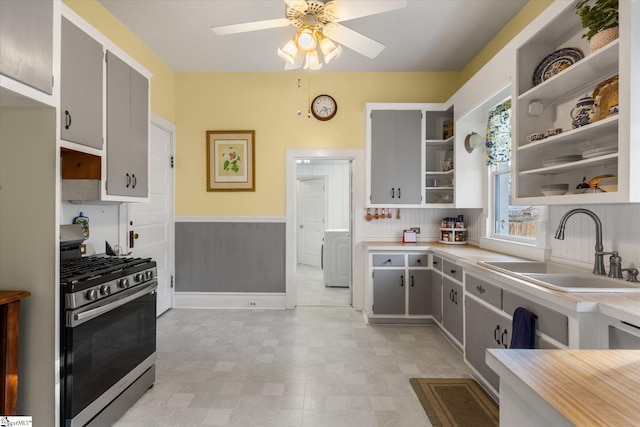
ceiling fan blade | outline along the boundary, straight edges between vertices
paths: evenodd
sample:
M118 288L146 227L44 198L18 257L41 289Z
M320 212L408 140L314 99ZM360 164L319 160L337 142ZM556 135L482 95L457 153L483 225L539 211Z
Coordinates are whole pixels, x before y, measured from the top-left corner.
M276 19L244 23L220 26L212 26L211 29L216 35L225 35L248 32L283 27L290 25L290 21L286 18L280 18Z
M323 34L327 37L367 57L372 59L379 55L385 47L384 45L362 34L348 28L340 24L334 23L328 23L323 29Z
M328 1L324 6L324 12L325 16L330 17L332 22L339 22L391 11L403 8L407 6L407 0L378 0L374 1L368 0L364 1L358 0L346 0Z
M285 2L290 8L303 13L307 11L308 7L307 1L303 0L284 0Z

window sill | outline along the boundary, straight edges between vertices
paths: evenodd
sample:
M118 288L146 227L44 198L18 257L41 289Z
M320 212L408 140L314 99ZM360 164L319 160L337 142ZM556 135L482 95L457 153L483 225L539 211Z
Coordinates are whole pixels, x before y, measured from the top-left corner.
M484 237L479 237L479 246L484 249L490 250L537 261L545 261L547 258L547 250L533 245L515 241Z

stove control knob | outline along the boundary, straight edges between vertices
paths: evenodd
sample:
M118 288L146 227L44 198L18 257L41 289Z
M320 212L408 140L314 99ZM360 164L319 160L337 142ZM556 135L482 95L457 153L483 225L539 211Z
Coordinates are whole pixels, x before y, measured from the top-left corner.
M110 295L111 293L111 287L108 285L102 285L100 289L100 294L104 296Z
M130 285L128 278L123 278L118 281L118 286L123 289L125 289L129 287Z
M145 279L147 280L151 280L153 277L153 272L149 270L145 272Z
M86 292L86 297L89 301L93 301L97 299L98 297L98 291L95 289L91 289Z
M138 273L134 276L134 280L137 282L140 282L144 280L144 274L142 273Z

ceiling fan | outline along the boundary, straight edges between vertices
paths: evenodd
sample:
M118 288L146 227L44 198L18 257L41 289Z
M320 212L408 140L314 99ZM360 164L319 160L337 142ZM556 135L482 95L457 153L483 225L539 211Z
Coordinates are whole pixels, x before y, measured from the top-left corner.
M369 58L375 58L385 48L383 44L340 24L341 22L403 8L408 4L405 0L285 0L285 17L275 19L228 25L210 27L216 35L227 35L288 26L292 25L299 28L294 36L282 49L278 49L278 55L286 61L285 69L295 69L301 66L305 69L318 70L322 65L318 56L317 48L319 47L324 56L324 62L328 63L339 56L342 51L341 44Z

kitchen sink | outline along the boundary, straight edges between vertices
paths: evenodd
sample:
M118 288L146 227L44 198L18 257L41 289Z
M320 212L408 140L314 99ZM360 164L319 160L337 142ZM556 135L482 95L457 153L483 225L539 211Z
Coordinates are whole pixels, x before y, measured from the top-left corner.
M640 287L638 283L628 282L621 279L615 279L604 276L594 275L579 268L546 262L526 261L502 261L498 262L480 261L478 264L496 271L542 286L562 292L640 292Z

